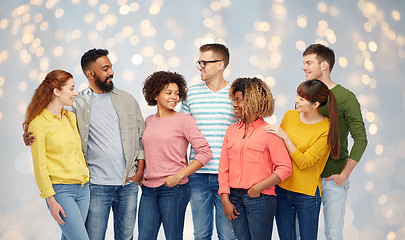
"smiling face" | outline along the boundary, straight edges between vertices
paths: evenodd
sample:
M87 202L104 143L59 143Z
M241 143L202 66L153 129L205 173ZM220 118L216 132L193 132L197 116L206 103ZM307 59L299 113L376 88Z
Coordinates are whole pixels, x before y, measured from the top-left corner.
M89 68L91 76L93 77L96 87L103 92L108 92L112 90L114 85L112 80L114 75L114 73L112 69L112 65L108 57L107 56L103 56L98 58L95 62L91 64L90 68Z
M235 94L235 100L233 104L235 116L239 118L243 118L244 114L243 112L244 110L244 102L243 95L242 91L237 91Z
M207 62L204 69L199 66L197 68L200 72L201 80L205 82L209 81L217 77L220 73L219 68L222 63L223 62L220 61L216 62ZM218 60L214 54L213 51L206 51L201 53L199 58L198 61L209 61Z
M70 78L66 83L61 89L62 90L55 89L55 91L54 92L58 100L62 106L72 106L74 101L74 97L77 96L77 93L75 89L75 84L73 78Z
M305 80L320 79L322 79L322 74L323 74L322 70L321 63L319 63L316 57L318 56L314 53L311 54L305 55L303 61L304 66L303 64L302 70L305 72Z
M155 100L157 101L157 105L159 112L172 111L173 111L179 101L179 89L176 83L170 83L156 96Z
M298 95L297 95L295 100L296 110L299 112L308 112L313 110L317 108L316 106L318 106L315 104L310 102L304 98Z

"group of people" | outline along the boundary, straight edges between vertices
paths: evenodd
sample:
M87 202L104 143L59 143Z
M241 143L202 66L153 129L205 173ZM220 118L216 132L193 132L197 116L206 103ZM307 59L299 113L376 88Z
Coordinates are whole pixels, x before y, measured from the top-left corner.
M148 105L157 107L156 112L144 120L137 102L132 95L114 87L112 66L106 49L91 49L81 57L82 69L89 82L89 87L78 94L75 90L74 81L71 73L61 70L51 71L36 90L27 109L23 137L26 145L31 145L36 182L51 214L62 230L62 239L104 239L111 208L114 215L114 239L132 239L137 213L139 239L156 239L162 224L166 239L182 239L186 207L190 201L195 239L211 239L215 222L219 239L271 239L274 217L280 239L316 239L321 201L324 209L326 239L343 239L344 214L350 175L364 152L367 140L359 103L353 93L332 81L330 75L335 59L333 50L321 44L312 44L303 52L305 81L298 86L294 109L285 113L280 126L268 124L264 119L274 113L274 101L270 88L263 80L256 78L239 78L231 82L225 81L223 73L229 63L230 55L227 46L215 43L201 46L197 65L202 82L188 88L183 75L167 71L155 72L146 78L142 91ZM349 131L354 141L349 154L348 150L348 137ZM138 212L137 201L139 184L142 190ZM176 112L175 107L181 102L180 112ZM189 157L187 151L190 143L191 147Z

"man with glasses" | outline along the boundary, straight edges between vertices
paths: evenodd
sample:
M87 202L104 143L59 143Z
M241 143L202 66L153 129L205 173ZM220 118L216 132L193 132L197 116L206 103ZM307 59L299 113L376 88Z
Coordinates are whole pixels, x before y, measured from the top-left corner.
M211 239L213 230L214 208L215 210L215 221L218 238L226 240L235 239L230 221L223 212L222 202L218 192L219 187L218 180L218 169L223 140L228 126L236 122L236 118L234 115L231 100L229 99L228 92L231 84L224 79L223 75L224 71L228 64L230 55L227 47L221 44L207 44L200 47L200 56L197 62L197 68L200 72L202 82L192 86L188 89L188 99L182 103L181 111L192 115L196 121L199 128L210 145L213 154L213 158L208 163L195 173L189 176L189 181L191 189L191 196L190 200L192 212L194 228L194 235L196 240ZM191 162L195 156L195 151L191 147L190 158Z

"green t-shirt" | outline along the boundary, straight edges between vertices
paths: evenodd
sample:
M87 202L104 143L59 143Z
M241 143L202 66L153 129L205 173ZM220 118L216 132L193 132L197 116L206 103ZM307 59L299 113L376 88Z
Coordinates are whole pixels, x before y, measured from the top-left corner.
M340 174L345 166L348 159L349 158L359 162L361 157L365 150L367 143L367 139L366 132L361 112L360 105L354 93L345 88L340 85L337 85L330 90L335 96L337 104L337 108L339 121L340 143L340 155L339 159L334 159L330 156L324 169L321 175L322 178L330 176L334 174ZM328 109L329 101L326 105L320 108L320 113L324 116L328 117ZM348 148L348 137L349 131L354 142L349 155Z

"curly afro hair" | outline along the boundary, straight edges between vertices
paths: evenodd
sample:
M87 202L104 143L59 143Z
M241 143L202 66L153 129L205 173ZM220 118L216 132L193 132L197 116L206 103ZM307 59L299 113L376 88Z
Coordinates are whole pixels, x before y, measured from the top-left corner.
M174 72L164 71L157 71L147 77L144 83L143 88L143 93L146 101L149 106L156 106L157 102L155 99L164 88L171 83L177 84L179 91L179 97L180 101L184 101L187 96L187 83L182 75Z
M262 80L255 77L251 78L239 78L234 81L233 82L229 90L229 96L233 103L235 100L235 96L236 92L241 91L243 95L244 101L244 107L243 118L247 117L251 119L255 120L260 117L269 117L273 114L274 110L274 100L271 92L269 86Z

